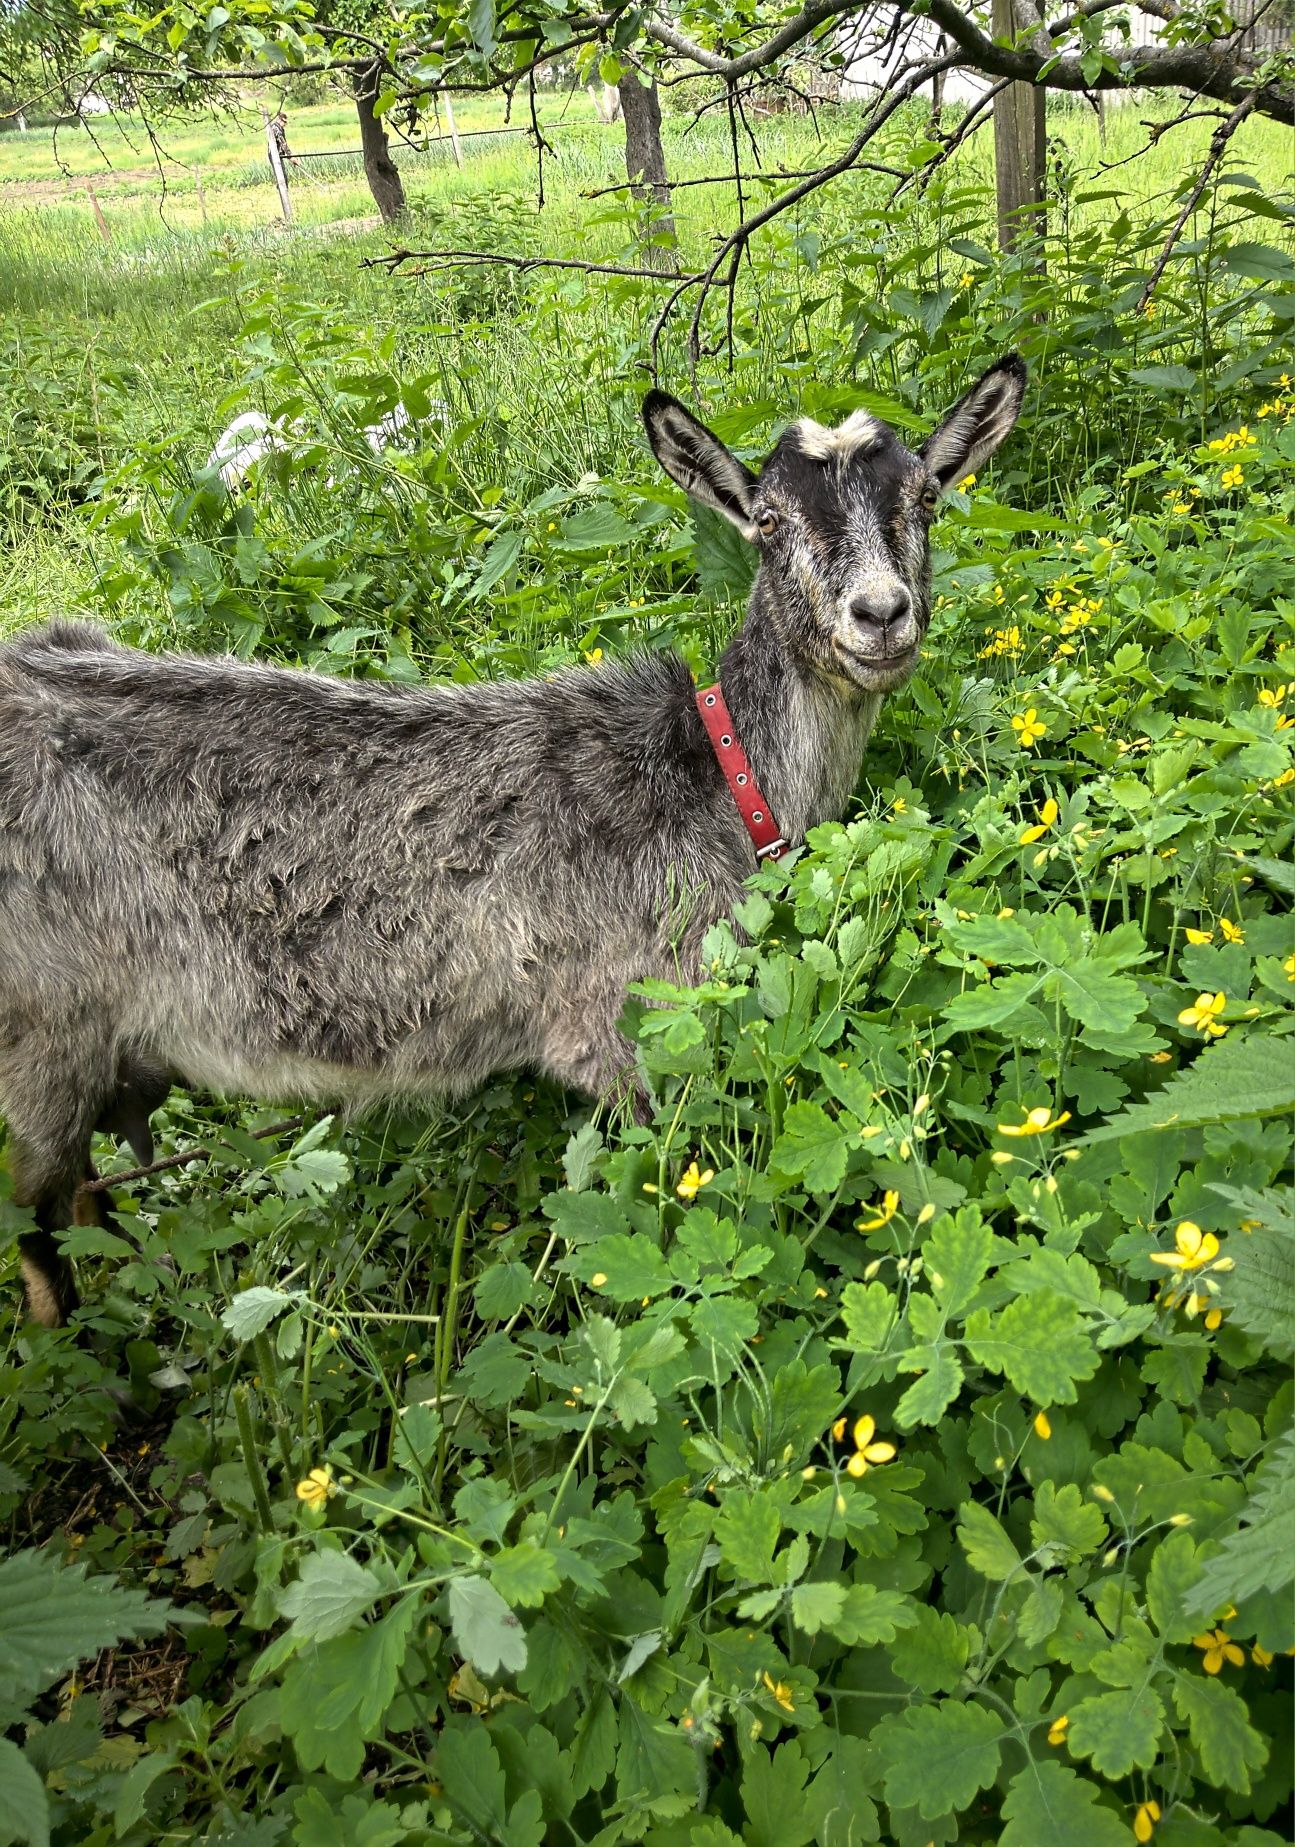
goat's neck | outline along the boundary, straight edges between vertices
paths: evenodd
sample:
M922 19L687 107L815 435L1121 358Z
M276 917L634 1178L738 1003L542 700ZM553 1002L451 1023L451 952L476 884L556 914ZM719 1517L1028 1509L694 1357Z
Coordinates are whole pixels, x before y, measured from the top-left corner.
M858 693L837 681L798 666L787 655L757 594L746 622L725 653L719 666L726 701L759 785L785 838L798 843L810 826L842 815L856 788L867 742L883 695Z

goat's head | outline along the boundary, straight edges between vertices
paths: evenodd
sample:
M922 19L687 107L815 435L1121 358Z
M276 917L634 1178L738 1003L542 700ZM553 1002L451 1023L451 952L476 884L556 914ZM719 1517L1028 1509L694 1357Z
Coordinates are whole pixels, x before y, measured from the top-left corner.
M757 592L786 649L804 665L864 692L883 692L900 684L913 669L930 613L929 525L942 495L991 456L1018 419L1026 378L1024 363L1012 354L986 372L915 453L883 422L860 409L833 430L804 418L788 426L757 475L677 401L659 390L648 393L642 410L651 446L666 472L691 495L725 515L760 552Z

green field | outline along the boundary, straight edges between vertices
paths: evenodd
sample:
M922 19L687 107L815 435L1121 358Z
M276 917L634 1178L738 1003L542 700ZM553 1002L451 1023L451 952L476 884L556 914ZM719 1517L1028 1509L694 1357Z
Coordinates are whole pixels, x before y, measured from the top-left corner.
M1143 145L1168 106L1050 106L1052 204L1042 253L997 251L988 134L896 202L885 174L853 174L770 224L688 341L693 293L651 346L665 282L548 267L362 266L397 245L642 265L650 226L623 190L623 142L581 94L545 99L544 209L524 136L404 154L409 220L386 232L351 161L293 170L294 225L281 224L258 109L165 127L160 173L141 126L0 137L0 632L71 611L149 649L231 650L335 673L467 683L671 645L708 677L750 586L750 550L659 474L637 417L654 370L754 466L788 418L871 408L915 441L995 357L1020 349L1032 375L1023 421L990 467L950 496L934 530L935 617L914 679L886 702L853 807L753 883L736 932L714 931L706 986L631 998L627 1018L657 1110L643 1129L524 1073L423 1113L292 1120L293 1100L174 1096L155 1120L159 1155L212 1153L115 1186L116 1225L68 1232L85 1302L77 1331L6 1324L0 1377L0 1842L251 1847L613 1847L928 1847L1281 1847L1291 1800L1292 1193L1295 763L1295 136L1246 122L1143 307L1139 301L1212 131L1203 120ZM681 268L703 264L736 211L727 120L666 117L675 194ZM746 205L849 141L854 107L758 120ZM222 429L255 410L285 436L232 497L203 465ZM342 103L288 107L294 152L358 145ZM902 171L920 158L926 115L914 105L876 152ZM23 1226L0 1151L0 1247L8 1275ZM410 435L375 456L363 431L401 406ZM462 129L502 128L495 104L462 102ZM100 1140L99 1170L125 1172L128 1153Z

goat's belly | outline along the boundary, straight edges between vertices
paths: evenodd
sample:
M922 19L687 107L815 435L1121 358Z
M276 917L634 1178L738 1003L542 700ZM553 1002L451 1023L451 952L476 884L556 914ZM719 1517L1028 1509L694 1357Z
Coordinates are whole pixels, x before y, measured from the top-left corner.
M426 1099L468 1092L493 1072L527 1063L533 1052L518 1034L497 1031L478 1035L474 1045L450 1047L429 1045L422 1034L371 1063L344 1063L287 1049L257 1054L232 1046L191 1040L160 1050L160 1056L184 1086L223 1095L315 1103L357 1112L389 1101Z

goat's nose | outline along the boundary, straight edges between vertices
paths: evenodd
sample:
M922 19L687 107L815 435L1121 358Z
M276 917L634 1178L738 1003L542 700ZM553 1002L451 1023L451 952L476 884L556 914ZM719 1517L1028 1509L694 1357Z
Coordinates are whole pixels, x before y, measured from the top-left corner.
M850 605L851 615L860 623L873 623L884 629L889 625L900 621L909 614L912 604L911 594L901 585L897 584L887 589L871 590L852 599Z

